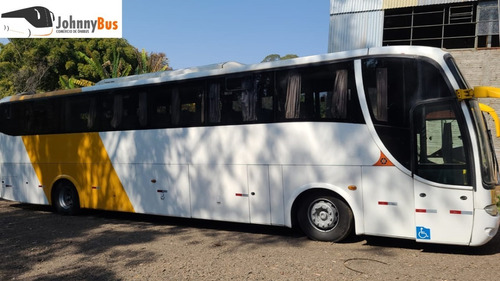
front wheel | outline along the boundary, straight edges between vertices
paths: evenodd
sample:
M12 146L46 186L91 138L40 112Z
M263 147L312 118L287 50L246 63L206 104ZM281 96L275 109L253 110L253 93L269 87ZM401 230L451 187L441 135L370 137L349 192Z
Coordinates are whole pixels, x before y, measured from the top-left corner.
M301 202L297 214L297 219L301 229L310 239L321 241L326 241L337 242L342 240L348 236L351 232L353 227L353 216L352 211L348 205L343 201L336 197L319 193L313 193L308 195Z
M74 185L67 181L63 181L58 184L54 187L52 198L52 203L56 211L61 214L66 215L74 215L78 213L80 209L79 198L78 193Z

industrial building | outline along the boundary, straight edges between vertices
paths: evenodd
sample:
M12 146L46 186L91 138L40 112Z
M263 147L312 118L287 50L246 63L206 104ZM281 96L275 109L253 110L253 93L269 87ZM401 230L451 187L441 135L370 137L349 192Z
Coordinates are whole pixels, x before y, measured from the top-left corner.
M500 87L499 5L497 0L475 1L453 0L365 0L361 1L347 0L331 0L330 11L329 52L334 52L378 46L403 45L417 45L430 46L442 48L452 53L456 58L471 86L488 85Z
M329 52L335 52L380 46L405 45L418 45L442 48L451 53L455 58L470 86L478 86L482 85L500 87L499 0L474 1L448 0L331 0L330 7ZM489 99L483 102L491 106L500 114L500 100ZM500 156L500 137L495 140L496 153ZM489 122L490 128L494 128L493 122Z

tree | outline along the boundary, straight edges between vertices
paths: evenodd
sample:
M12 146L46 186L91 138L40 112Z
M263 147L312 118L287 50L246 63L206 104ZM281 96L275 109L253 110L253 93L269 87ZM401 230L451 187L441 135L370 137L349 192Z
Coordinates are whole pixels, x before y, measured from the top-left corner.
M271 54L267 56L261 61L263 62L267 62L283 60L291 59L299 57L295 54L288 54L282 57L278 54Z
M44 92L72 86L64 81L71 79L83 79L91 81L97 81L102 79L97 70L87 63L78 53L81 52L102 62L109 62L107 72L121 74L137 67L136 49L124 39L10 39L8 44L0 46L0 97L6 96L21 92L31 91Z
M168 64L168 60L164 53L154 53L148 54L143 48L141 52L136 52L138 63L137 67L134 74L141 74L162 71L169 70L171 69Z
M111 78L115 78L124 76L128 76L132 68L130 64L127 64L116 50L114 50L113 55L113 61L109 60L101 64L101 59L93 54L92 53L92 57L89 57L82 52L78 52L79 57L86 61L87 63L98 75L99 80Z
M96 82L103 79L114 77L119 77L128 75L132 69L135 69L138 65L136 52L137 52L136 48L131 45L124 39L91 39L83 44L79 43L75 45L79 62L77 65L78 73L75 77L84 79ZM90 58L90 61L84 57Z

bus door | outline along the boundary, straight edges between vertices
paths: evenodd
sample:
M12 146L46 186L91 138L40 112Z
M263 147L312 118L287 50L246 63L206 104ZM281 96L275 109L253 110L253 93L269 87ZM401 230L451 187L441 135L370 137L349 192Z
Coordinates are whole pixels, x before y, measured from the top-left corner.
M413 111L413 164L415 211L415 236L417 241L422 242L462 244L466 245L470 242L473 220L473 193L472 174L470 156L470 148L465 123L458 113L459 108L456 102L427 103L416 106Z

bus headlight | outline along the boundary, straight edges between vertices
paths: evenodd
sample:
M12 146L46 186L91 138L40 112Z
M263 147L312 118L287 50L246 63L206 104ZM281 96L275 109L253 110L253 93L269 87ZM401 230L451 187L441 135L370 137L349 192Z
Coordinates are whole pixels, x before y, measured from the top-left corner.
M489 215L493 216L497 216L498 214L498 209L496 205L489 205L484 208L484 209Z

